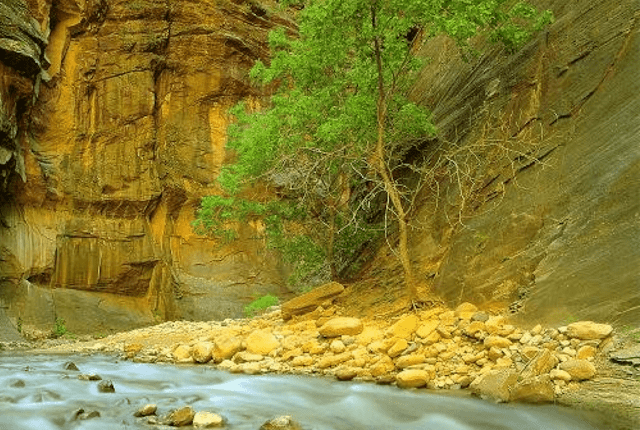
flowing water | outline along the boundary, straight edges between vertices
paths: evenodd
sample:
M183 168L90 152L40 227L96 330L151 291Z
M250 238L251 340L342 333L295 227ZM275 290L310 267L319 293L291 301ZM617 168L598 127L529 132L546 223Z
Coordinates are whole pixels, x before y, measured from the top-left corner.
M158 404L158 415L164 415L172 409L188 405L197 411L210 411L222 415L226 421L226 429L256 430L268 419L281 415L290 415L307 430L350 430L357 429L404 430L583 430L600 428L578 416L574 411L552 406L499 405L464 396L447 396L423 390L413 391L366 383L346 383L320 378L276 375L254 376L228 374L208 366L182 366L132 363L109 356L0 355L0 430L59 430L154 429L158 427L146 423L146 419L132 416L138 408L149 403ZM116 393L99 393L97 381L78 380L79 373L96 374L113 382ZM100 417L84 420L73 419L77 409L100 412ZM64 370L66 361L73 361L81 372Z

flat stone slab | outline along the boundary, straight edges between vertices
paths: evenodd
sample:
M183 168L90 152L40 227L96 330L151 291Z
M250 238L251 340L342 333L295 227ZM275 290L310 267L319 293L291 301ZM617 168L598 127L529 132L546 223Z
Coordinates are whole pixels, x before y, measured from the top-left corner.
M312 311L326 301L334 298L344 291L344 286L336 282L332 282L316 288L307 293L297 297L281 305L281 310L283 319L286 320L290 319L293 315L301 315Z
M617 351L610 354L610 360L616 363L620 364L624 364L636 366L640 366L640 344L632 347Z

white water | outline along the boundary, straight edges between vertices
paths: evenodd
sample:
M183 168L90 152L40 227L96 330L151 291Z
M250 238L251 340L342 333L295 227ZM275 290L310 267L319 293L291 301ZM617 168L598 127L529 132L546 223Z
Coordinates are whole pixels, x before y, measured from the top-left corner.
M95 430L164 428L146 424L146 420L132 416L138 408L148 403L157 403L159 416L173 409L190 404L196 411L209 411L221 414L227 421L226 429L256 430L267 420L279 415L290 415L307 430L587 430L600 428L583 420L571 411L554 406L498 405L467 397L442 395L424 390L412 391L366 383L347 383L317 378L275 375L259 376L233 375L205 366L181 366L133 363L106 356L0 356L0 430ZM96 381L77 380L78 373L94 373L113 382L117 393L99 393ZM101 417L83 421L73 421L74 411L81 408L87 411L99 410ZM71 360L80 368L80 372L66 371L62 365Z

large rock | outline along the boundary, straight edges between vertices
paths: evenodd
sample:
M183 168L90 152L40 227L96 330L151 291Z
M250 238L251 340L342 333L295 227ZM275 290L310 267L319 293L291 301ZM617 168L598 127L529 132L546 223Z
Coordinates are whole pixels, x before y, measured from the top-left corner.
M408 339L415 333L419 323L420 323L420 319L414 314L410 314L402 317L395 323L390 327L390 332L391 336L399 338Z
M594 377L596 373L596 369L594 365L590 362L586 360L578 359L568 360L560 364L559 368L564 371L571 375L571 379L577 381L585 380L590 379Z
M222 416L218 414L213 413L204 411L199 412L195 413L192 424L194 428L208 428L219 427L225 424Z
M518 382L516 386L511 391L509 400L530 403L546 403L553 402L555 397L553 384L549 375L543 375Z
M293 420L291 416L280 416L270 420L266 422L261 426L259 430L302 430L302 427L297 422Z
M212 356L217 363L221 362L225 360L229 359L242 349L242 339L236 336L222 335L215 339L214 346L212 353Z
M557 357L547 349L545 348L538 353L527 365L526 369L522 373L522 378L531 378L539 376L550 372L554 368L555 368L559 361Z
M360 319L351 317L337 317L331 319L319 328L319 332L323 337L331 338L346 335L359 335L363 330L363 324Z
M281 345L272 333L266 330L255 330L245 339L247 351L253 354L267 355Z
M178 427L192 425L195 414L194 410L190 406L186 406L181 408L171 411L165 418L163 422L168 425Z
M516 385L518 381L518 375L513 370L507 369L502 370L493 370L477 378L470 384L470 388L473 393L483 398L491 399L498 402L509 402L511 395L511 391Z
M568 337L584 340L603 339L610 335L613 331L613 327L607 324L601 324L590 321L583 321L574 323L568 325L566 333Z
M287 320L296 315L301 315L312 311L325 302L334 298L344 291L344 286L341 284L336 282L332 282L313 289L309 292L294 298L281 305L281 310L283 319Z
M396 377L396 382L399 388L418 388L426 386L426 385L430 379L427 371L423 370L413 369L401 371Z
M198 342L192 347L191 355L196 363L206 363L212 359L213 344L210 342Z

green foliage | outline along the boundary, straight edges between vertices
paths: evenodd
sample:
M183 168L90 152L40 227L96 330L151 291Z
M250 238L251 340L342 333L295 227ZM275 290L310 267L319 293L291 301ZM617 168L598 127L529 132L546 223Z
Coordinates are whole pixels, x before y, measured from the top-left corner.
M195 226L197 231L210 233L231 240L236 237L230 221L256 216L264 219L267 225L268 246L281 251L285 260L296 264L291 282L298 282L324 262L327 248L308 236L286 235L283 222L287 217L264 204L234 197L244 188L259 180L273 180L275 172L288 178L283 193L296 198L315 211L314 217L333 231L336 212L353 211L347 217L354 226L337 226L342 229L336 240L337 254L350 259L375 231L361 228L360 206L353 208L341 199L348 184L385 181L385 189L391 193L388 176L393 179L393 167L402 164L401 156L393 151L404 142L428 138L436 133L429 111L405 97L425 62L416 56L421 43L438 34L447 34L463 46L481 31L487 32L492 40L501 42L509 50L516 49L553 18L549 12L540 13L527 3L502 0L308 0L299 15L299 31L296 38L290 38L282 27L269 34L271 57L269 65L258 60L249 74L257 84L272 85L276 87L266 108L253 111L242 102L231 110L237 121L229 127L228 148L236 153L236 162L223 166L218 181L229 197L215 196L204 198ZM396 185L395 214L407 213L402 205L412 201L409 188Z
M66 334L68 331L66 327L66 323L64 319L59 317L56 317L54 328L53 332L56 337L60 337Z
M309 236L286 234L284 225L287 221L303 221L307 216L306 210L298 204L281 200L274 200L264 203L253 201L234 196L230 197L210 196L202 199L201 207L193 224L197 232L201 234L211 234L227 242L237 239L238 232L227 223L237 221L245 221L250 218L261 218L265 224L267 248L279 251L282 255L283 261L291 265L292 273L288 280L290 285L295 286L306 278L319 270L325 262L325 253L322 247L312 240Z
M279 303L279 300L277 296L270 294L268 294L257 298L249 304L243 307L245 317L249 318L255 316L259 312L264 310Z

